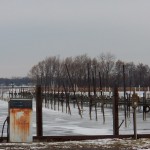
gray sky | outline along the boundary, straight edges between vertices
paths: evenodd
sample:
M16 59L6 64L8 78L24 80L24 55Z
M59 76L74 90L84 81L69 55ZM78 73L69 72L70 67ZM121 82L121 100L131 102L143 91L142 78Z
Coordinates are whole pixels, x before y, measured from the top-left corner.
M87 53L90 57L96 57L103 52L110 52L116 56L116 59L120 59L128 62L132 61L136 63L142 62L142 63L150 65L150 16L150 0L12 0L0 0L0 77L26 76L32 66L49 56L53 56L58 55L62 58L69 56L73 56Z

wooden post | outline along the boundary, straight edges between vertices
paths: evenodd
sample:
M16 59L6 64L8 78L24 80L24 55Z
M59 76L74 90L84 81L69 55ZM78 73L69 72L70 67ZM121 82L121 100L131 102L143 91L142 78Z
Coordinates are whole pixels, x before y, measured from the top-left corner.
M102 108L103 120L103 125L105 122L105 116L104 105L104 101L102 104Z
M59 106L60 96L59 85L58 87L58 112L59 110Z
M136 119L136 108L138 107L139 99L138 95L136 93L135 95L135 91L132 96L132 101L133 115L133 122L134 134L134 138L137 139L137 129L136 124L137 126Z
M42 98L41 89L41 85L37 85L36 88L36 117L37 131L37 135L38 137L43 136L43 127L42 124L43 126L42 117Z
M59 103L60 99L59 90L58 92L58 112L59 110Z
M124 93L124 109L125 123L125 127L127 127L127 120L126 107L127 107L126 104L127 104L126 101L126 88L125 75L125 66L123 64L123 79Z
M102 95L102 86L101 75L99 71L99 81L100 91L101 97Z
M92 99L90 89L91 88L90 81L91 83L90 74L90 69L89 64L87 65L88 69L88 91L89 105L89 112L90 120L92 120L92 113L91 115L92 107Z
M54 103L54 110L56 110L56 97L55 88L54 90L54 97L53 95L54 99L53 97Z
M78 108L79 114L81 117L82 118L81 110L79 104L79 103L76 97L75 91L72 80L71 79L69 71L67 65L65 64L68 76L71 84L74 95L76 102Z
M143 93L143 121L145 121L146 120L146 110L144 109L144 107L146 108L146 93L145 92ZM143 90L144 91L144 90Z
M136 108L133 108L133 122L134 134L134 139L137 139L137 129L136 124L137 126L136 119Z
M116 87L115 86L114 91L113 106L113 135L119 135L119 124L118 109L118 98L119 100L118 92L118 88Z

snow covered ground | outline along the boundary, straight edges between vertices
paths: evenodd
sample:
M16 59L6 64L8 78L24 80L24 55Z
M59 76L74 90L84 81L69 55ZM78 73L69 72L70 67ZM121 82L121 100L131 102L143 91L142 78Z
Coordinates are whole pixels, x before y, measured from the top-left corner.
M67 113L66 112L65 108L64 106L64 111L62 114L61 108L61 106L59 112L57 107L56 106L56 110L48 108L43 108L43 129L44 135L52 136L53 135L58 135L56 136L63 135L106 135L113 134L113 128L112 109L110 108L105 108L105 123L103 123L102 114L101 109L98 109L98 121L95 120L95 113L93 110L92 115L92 120L90 120L88 112L89 112L88 107L84 107L83 110L83 118L80 117L78 113L77 107L73 109L73 105L71 105L71 115ZM141 150L142 149L150 149L150 139L139 139L135 141L136 140L130 139L102 139L98 140L86 141L78 142L46 143L16 144L11 143L7 144L4 143L0 144L0 149L5 149L9 147L13 147L19 149L74 149L91 149L94 147L98 149L102 148L105 149L109 149L114 147L114 149L118 148L119 147L123 149L128 149L129 146L129 148ZM142 117L143 113L142 114L141 110L137 110L137 133L139 134L143 133L148 134L150 134L150 113L147 113L147 117L146 121L143 121ZM4 122L8 114L8 102L0 100L0 131L2 128L3 122ZM131 112L131 116L127 120L127 127L123 124L120 129L120 134L133 134L133 125L132 110ZM35 103L33 100L33 135L36 135L36 128L35 107ZM120 124L124 118L124 113L123 109L119 109L119 120ZM6 128L5 126L4 135L5 137L6 135Z
M0 143L0 150L17 150L15 149L22 150L60 150L60 149L65 150L150 150L150 139L146 139L142 138L144 139L139 139L135 140L131 139L106 139L92 140L78 141L60 142L43 142L25 143Z
M43 107L43 134L49 136L56 135L112 135L113 133L113 129L112 108L105 108L105 123L103 123L103 117L100 107L98 110L98 121L96 121L95 116L95 111L92 112L92 120L90 120L89 115L89 108L84 106L83 111L83 115L82 119L78 113L78 111L77 107L73 109L73 105L71 105L71 115L67 113L66 114L65 105L64 106L64 113L63 111L62 113L61 106L59 112L56 104L56 110L48 108ZM143 114L141 109L137 110L137 133L142 134L150 134L150 113L147 113L147 117L145 121L143 121ZM126 128L124 122L120 128L120 134L133 134L133 121L132 108L131 111L130 118L127 118L127 126ZM2 128L3 122L4 122L8 114L8 102L0 100L0 131ZM33 101L33 135L36 135L36 122L35 105L35 101ZM119 109L119 123L121 123L124 118L124 113L123 109ZM3 134L6 135L6 129Z

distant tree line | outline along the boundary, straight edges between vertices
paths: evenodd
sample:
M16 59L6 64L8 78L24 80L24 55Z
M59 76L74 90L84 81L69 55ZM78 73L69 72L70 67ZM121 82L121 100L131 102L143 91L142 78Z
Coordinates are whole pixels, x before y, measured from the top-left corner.
M33 82L32 81L29 77L23 77L21 78L17 77L15 78L10 78L12 79L8 78L0 78L0 85L8 86L9 85L13 85L20 86L25 85L29 85Z
M123 73L125 77L125 83L127 87L137 87L140 85L141 87L145 87L150 86L150 68L149 66L142 63L137 64L137 65L133 62L125 62L121 60L116 60L114 55L110 53L102 53L98 56L93 58L91 58L86 54L80 55L73 57L66 57L65 59L61 59L57 56L53 56L49 57L42 61L38 62L38 64L34 65L31 69L29 73L29 76L35 84L40 84L46 87L53 88L59 87L65 84L65 86L70 87L72 82L73 85L78 85L76 86L85 88L83 87L93 86L97 88L101 86L104 87L113 87L116 85L120 87L123 87L124 80L123 79ZM124 67L124 73L123 70L123 65Z

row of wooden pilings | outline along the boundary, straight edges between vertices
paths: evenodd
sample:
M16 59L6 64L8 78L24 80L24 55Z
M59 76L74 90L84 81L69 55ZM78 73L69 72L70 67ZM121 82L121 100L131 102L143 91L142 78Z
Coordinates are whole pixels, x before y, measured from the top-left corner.
M36 88L36 119L37 131L37 135L38 137L42 137L43 135L43 128L42 113L42 90L41 85L37 85ZM115 136L119 135L119 123L118 108L119 95L118 94L118 89L116 86L114 89L113 107L113 135L117 135Z

